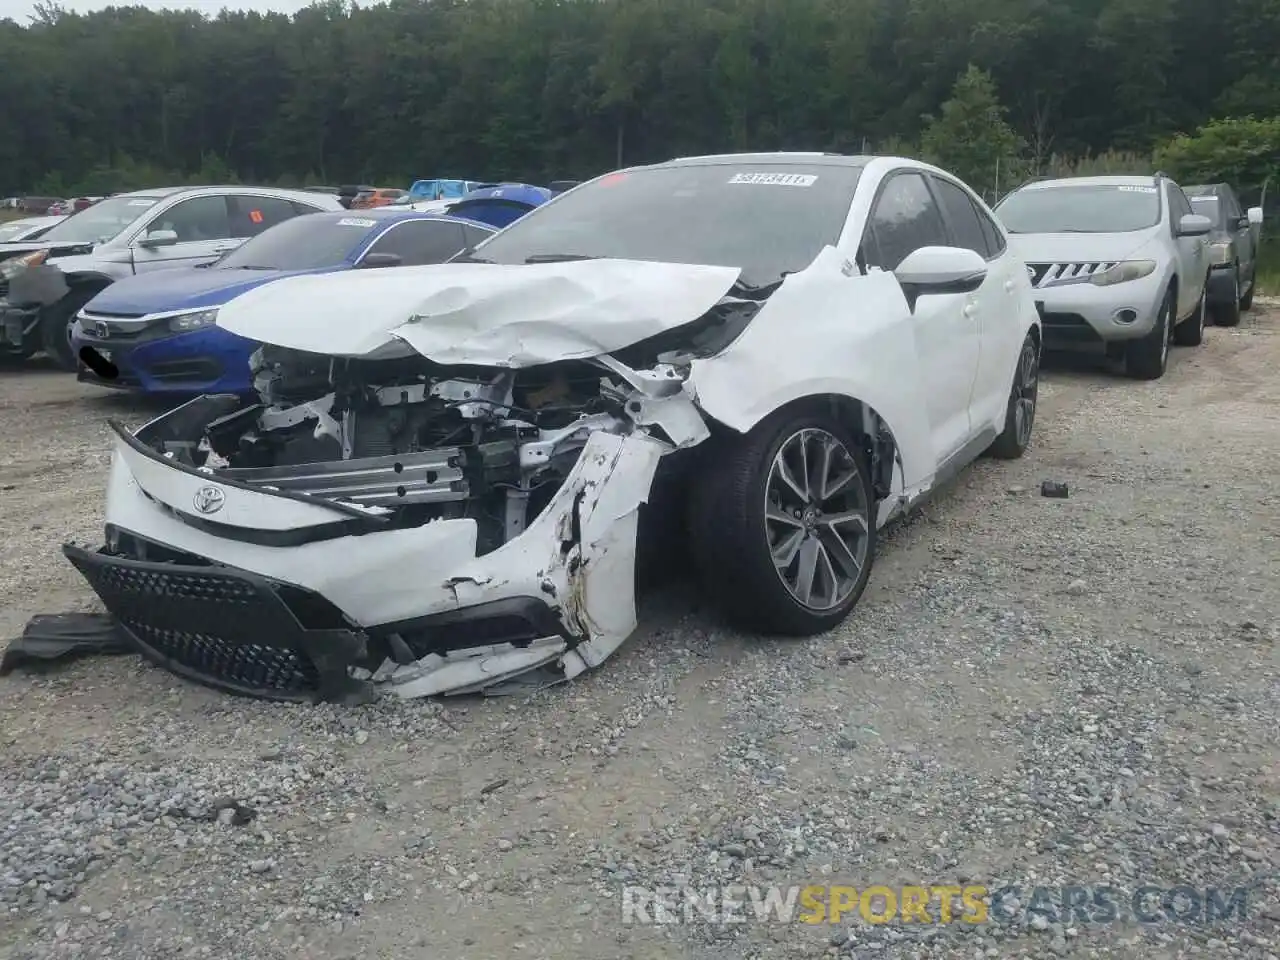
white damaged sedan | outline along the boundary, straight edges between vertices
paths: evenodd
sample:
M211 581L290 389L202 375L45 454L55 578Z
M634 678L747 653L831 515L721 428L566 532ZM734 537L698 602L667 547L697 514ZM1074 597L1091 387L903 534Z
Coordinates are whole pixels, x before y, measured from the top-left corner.
M665 527L729 618L757 632L808 635L836 626L859 601L873 566L877 530L982 452L1011 459L1027 449L1035 415L1041 331L1028 277L986 205L951 175L910 159L809 154L752 154L690 158L608 174L561 195L449 264L290 278L254 289L221 309L216 324L264 344L253 360L259 403L204 395L131 432L117 424L102 548L63 548L141 652L183 676L232 692L279 699L359 702L386 692L405 697L476 691L501 692L571 678L605 660L636 629L636 559Z

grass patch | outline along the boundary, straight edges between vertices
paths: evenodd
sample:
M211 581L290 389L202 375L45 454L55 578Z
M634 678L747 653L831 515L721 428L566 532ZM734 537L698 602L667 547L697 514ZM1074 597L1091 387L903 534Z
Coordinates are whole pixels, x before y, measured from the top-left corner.
M1260 247L1256 279L1257 292L1262 295L1271 296L1280 296L1280 244L1273 240L1269 242L1264 239Z
M22 218L27 215L21 211L6 209L0 209L0 223Z

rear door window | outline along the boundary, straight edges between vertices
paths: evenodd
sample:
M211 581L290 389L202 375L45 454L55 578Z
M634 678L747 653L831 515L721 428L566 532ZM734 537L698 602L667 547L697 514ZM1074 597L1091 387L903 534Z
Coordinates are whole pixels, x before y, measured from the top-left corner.
M467 244L460 224L448 221L423 221L405 222L392 226L376 241L365 255L372 253L394 254L400 258L401 265L407 266L443 263L462 250Z
M276 197L242 194L230 196L233 225L236 237L250 237L258 235L270 227L291 219L298 214L297 208L292 201Z
M938 177L931 177L932 181L940 199L952 237L952 241L956 246L974 251L985 259L990 259L999 252L991 247L978 216L978 212L967 193L951 181Z

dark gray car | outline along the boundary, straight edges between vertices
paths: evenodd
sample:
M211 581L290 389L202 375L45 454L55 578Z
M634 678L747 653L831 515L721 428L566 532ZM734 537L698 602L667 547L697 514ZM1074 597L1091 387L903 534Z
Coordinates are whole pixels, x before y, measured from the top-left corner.
M1208 289L1208 303L1219 326L1234 326L1239 323L1241 311L1250 309L1254 292L1263 209L1254 207L1244 211L1233 189L1225 183L1184 187L1185 192L1195 213L1209 217L1214 225L1209 238L1211 267Z

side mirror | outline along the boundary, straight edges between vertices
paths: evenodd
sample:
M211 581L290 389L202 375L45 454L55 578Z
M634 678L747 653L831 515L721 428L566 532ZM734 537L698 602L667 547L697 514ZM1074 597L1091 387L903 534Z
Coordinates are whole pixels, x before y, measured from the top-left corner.
M154 230L146 234L139 242L139 246L149 249L153 249L161 247L175 245L178 241L178 236L176 232L171 230Z
M1212 231L1213 223L1208 217L1195 214L1189 214L1181 217L1178 226L1178 237L1195 237L1208 235Z
M391 253L378 253L376 252L367 254L360 263L360 267L370 269L388 267L395 267L401 265L402 259L399 255Z
M1252 207L1247 210L1247 221L1250 226L1257 226L1263 224L1263 209L1260 207Z
M977 290L988 276L988 264L978 253L969 249L941 246L929 246L919 248L906 256L893 272L913 308L918 296L967 293Z

